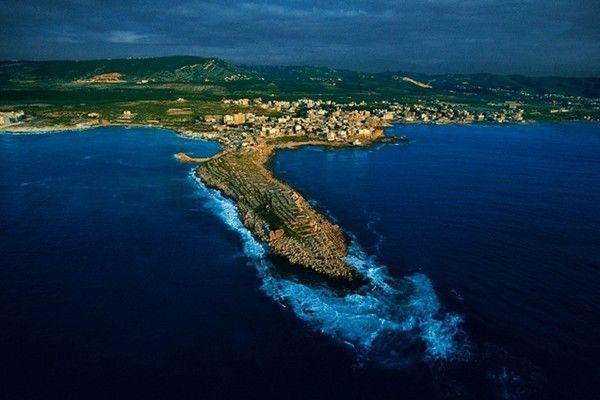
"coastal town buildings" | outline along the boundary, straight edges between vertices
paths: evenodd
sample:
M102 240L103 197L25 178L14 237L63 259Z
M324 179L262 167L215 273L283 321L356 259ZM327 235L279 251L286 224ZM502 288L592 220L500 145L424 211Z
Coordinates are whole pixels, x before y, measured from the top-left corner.
M240 111L250 107L262 109L266 115L260 115L253 112L240 112L223 115L206 115L202 121L220 137L221 141L228 145L240 147L251 145L261 140L282 140L305 141L309 140L360 144L365 141L372 140L383 134L383 128L396 122L405 123L432 123L439 124L454 123L493 122L498 123L523 121L523 110L516 108L515 104L507 104L505 108L497 112L474 112L462 107L442 102L404 104L386 101L368 104L363 102L338 103L332 100L299 99L292 101L272 100L264 101L259 98L253 100L245 99L223 99L222 104L237 106Z
M303 141L326 141L332 143L358 144L370 141L382 135L385 127L394 123L467 124L478 122L506 123L524 121L524 113L517 102L506 102L477 110L470 109L466 106L436 100L432 101L417 100L409 104L391 101L361 102L352 101L340 102L329 100L302 98L295 100L248 98L222 100L224 114L217 113L204 114L193 101L181 97L174 100L176 107L165 108L164 115L157 115L151 120L129 110L124 110L114 118L94 110L88 110L83 114L88 120L74 122L88 126L114 123L129 124L142 124L147 123L169 127L169 122L184 127L189 136L217 139L226 146L242 147L273 140L298 142ZM17 122L25 118L23 111L0 112L0 124L5 125ZM188 127L190 120L194 127Z

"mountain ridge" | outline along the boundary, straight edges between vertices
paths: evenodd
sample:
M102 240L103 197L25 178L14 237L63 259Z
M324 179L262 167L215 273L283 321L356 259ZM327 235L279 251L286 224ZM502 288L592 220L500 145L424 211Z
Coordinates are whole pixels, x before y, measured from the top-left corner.
M501 75L484 73L472 74L429 74L400 71L391 71L368 73L328 67L302 66L265 66L237 65L215 57L183 56L162 57L105 59L91 60L9 61L0 61L0 88L30 83L67 84L75 82L100 83L92 78L105 74L120 74L124 83L151 83L212 84L255 93L302 93L341 96L347 94L370 96L375 95L381 98L396 98L400 96L418 96L427 95L471 97L476 96L496 97L509 94L539 95L554 94L600 98L600 78L561 77L551 76L539 77L520 75ZM413 84L410 80L421 82L429 88Z

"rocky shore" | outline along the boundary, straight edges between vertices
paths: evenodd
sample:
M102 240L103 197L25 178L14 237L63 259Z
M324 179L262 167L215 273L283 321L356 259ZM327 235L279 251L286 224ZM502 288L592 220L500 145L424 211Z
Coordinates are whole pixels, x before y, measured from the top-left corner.
M347 253L346 239L340 227L331 223L323 216L314 210L306 200L287 185L273 177L266 165L273 151L273 146L261 145L254 148L229 152L205 162L197 169L196 174L206 185L216 188L235 201L245 224L256 236L266 243L274 254L284 256L293 264L297 264L334 279L353 280L357 277L355 271L344 260Z
M348 281L354 281L360 278L355 270L345 260L347 253L347 240L340 227L312 208L308 201L288 185L276 179L268 168L268 163L277 148L287 148L305 145L332 145L326 142L312 142L302 144L298 143L275 146L264 143L253 147L238 150L226 150L209 159L198 160L179 153L178 158L184 162L201 162L195 173L207 186L215 188L236 202L244 223L258 238L268 245L273 254L285 257L291 264L300 266L334 279ZM383 142L392 140L403 141L405 138L386 138Z
M313 139L301 141L276 140L272 142L265 140L253 145L242 147L224 146L224 150L211 157L200 158L181 153L174 155L178 160L185 163L200 164L194 173L208 186L216 189L235 201L244 223L258 238L268 245L273 254L287 259L291 264L305 268L332 279L347 282L359 282L361 278L351 265L346 262L347 250L347 239L340 227L312 208L308 201L288 185L275 178L269 169L269 161L276 149L287 149L305 146L348 147L365 147L380 143L403 142L407 138L392 136L385 136L381 134L345 142ZM48 127L12 126L12 133L45 133L57 131L88 129L92 126L60 126ZM209 139L216 139L208 134L176 129L177 133L185 137Z

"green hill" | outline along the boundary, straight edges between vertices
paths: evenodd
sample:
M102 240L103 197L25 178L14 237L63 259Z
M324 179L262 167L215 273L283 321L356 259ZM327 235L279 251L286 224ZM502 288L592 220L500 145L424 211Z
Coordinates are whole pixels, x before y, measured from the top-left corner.
M100 74L113 73L121 73L125 81L133 81L148 80L154 82L171 82L200 83L214 81L259 79L256 73L248 69L237 66L215 58L205 58L186 56L176 56L172 57L74 61L46 61L36 62L28 61L6 62L0 63L0 82L32 81L69 82L89 79Z
M554 96L600 98L600 78L531 77L512 75L473 74L469 75L434 75L400 72L366 73L322 67L298 66L251 66L235 65L219 59L190 56L174 56L170 57L71 61L0 61L0 101L20 100L41 101L64 98L65 90L83 101L93 101L97 99L124 100L169 98L178 95L200 99L205 98L216 99L224 97L270 97L287 98L310 97L349 100L382 100L413 101L420 99L485 104L490 102L511 101L533 102ZM110 90L102 83L111 83ZM136 85L142 81L147 85Z

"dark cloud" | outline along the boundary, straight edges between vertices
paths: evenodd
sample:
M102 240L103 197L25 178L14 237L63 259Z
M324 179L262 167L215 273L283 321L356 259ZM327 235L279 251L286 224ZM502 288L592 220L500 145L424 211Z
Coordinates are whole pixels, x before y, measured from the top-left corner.
M255 1L125 1L55 0L51 2L26 0L4 0L0 13L0 58L54 59L59 58L92 58L189 54L221 57L234 62L250 64L310 64L366 70L410 70L426 72L488 72L537 74L598 75L600 71L600 2L596 0L557 0L550 2L523 0L439 0L317 1L295 0L273 2Z

